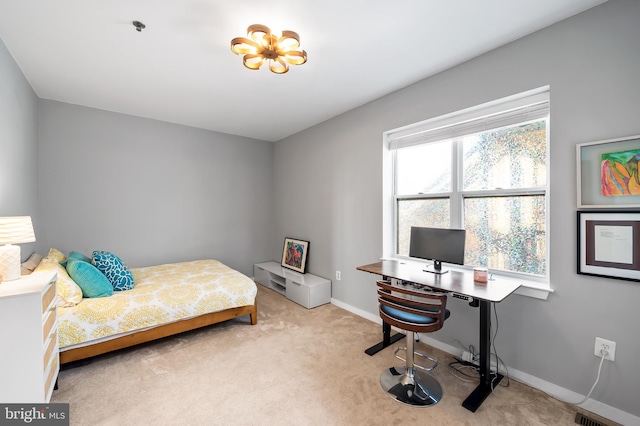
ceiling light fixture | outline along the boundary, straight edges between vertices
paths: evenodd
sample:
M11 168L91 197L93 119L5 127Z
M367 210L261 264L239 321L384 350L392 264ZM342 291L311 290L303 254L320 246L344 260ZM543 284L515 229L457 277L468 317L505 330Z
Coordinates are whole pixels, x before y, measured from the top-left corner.
M273 34L267 26L255 24L248 27L247 32L248 38L242 37L234 38L231 42L231 49L233 53L244 55L243 60L244 66L252 70L256 70L260 68L264 62L269 61L269 67L272 72L279 74L286 73L289 69L288 64L295 65L299 65L304 64L307 60L307 52L300 48L299 36L296 32L283 30L281 38Z

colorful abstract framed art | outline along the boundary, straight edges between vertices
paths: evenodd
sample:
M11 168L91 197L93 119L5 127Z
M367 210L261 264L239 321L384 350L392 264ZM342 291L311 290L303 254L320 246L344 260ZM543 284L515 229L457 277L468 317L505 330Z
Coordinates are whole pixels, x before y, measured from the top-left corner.
M640 208L640 176L639 172L640 150L640 135L580 144L577 145L577 208Z
M585 212L577 211L578 231L578 257L577 272L581 274L635 281L640 281L640 211L593 211Z
M306 261L308 253L309 242L307 241L285 237L281 265L282 266L304 274L306 267Z

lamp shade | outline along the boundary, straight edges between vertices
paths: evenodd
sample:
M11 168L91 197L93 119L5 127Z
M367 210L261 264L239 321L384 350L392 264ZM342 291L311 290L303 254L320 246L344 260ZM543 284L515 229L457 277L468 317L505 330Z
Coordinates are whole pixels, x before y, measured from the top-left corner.
M30 216L14 216L12 217L0 217L0 273L2 280L7 281L20 278L20 263L21 259L20 252L20 247L12 244L26 243L35 241L35 236Z
M10 217L0 217L0 244L16 244L32 242L36 241L31 219L31 216L14 216Z

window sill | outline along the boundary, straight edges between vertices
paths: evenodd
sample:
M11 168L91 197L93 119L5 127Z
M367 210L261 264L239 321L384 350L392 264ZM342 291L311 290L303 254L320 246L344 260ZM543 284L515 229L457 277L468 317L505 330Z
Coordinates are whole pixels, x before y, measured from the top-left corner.
M521 280L521 287L514 293L521 295L539 299L543 300L547 300L549 294L555 292L548 283L537 282L533 281Z

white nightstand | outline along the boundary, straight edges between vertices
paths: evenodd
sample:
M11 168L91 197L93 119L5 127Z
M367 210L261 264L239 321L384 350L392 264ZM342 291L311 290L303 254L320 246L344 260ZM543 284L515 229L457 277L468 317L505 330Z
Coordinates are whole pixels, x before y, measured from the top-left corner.
M19 279L0 283L0 340L2 347L0 354L0 403L49 403L59 370L56 287L56 273L44 271L25 276Z

